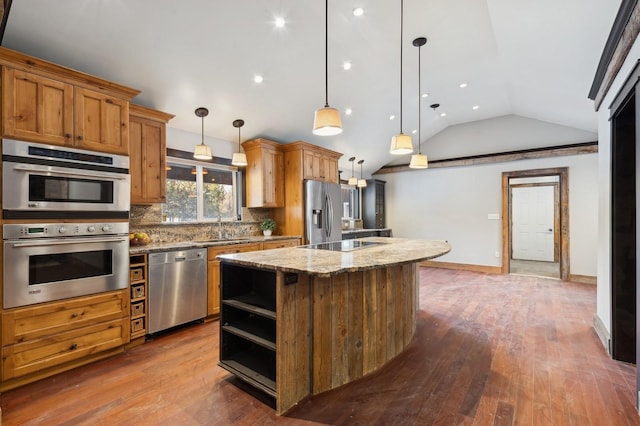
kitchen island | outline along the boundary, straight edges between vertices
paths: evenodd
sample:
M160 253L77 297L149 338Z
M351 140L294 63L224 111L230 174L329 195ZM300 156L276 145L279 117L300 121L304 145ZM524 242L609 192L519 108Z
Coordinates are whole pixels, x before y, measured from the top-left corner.
M219 256L221 260L221 300L220 365L240 378L275 398L276 412L282 415L305 397L335 388L375 371L401 352L411 341L415 332L418 301L418 262L446 254L451 248L447 242L396 238L371 237L339 242Z

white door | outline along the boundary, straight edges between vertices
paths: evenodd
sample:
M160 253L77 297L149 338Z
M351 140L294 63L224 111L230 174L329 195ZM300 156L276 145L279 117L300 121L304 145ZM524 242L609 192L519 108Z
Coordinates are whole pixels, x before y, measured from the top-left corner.
M512 259L544 261L554 262L554 186L512 187Z

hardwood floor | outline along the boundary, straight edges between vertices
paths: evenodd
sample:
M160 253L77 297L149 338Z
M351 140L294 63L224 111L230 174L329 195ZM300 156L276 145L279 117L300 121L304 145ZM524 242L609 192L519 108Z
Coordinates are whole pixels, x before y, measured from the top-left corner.
M308 399L284 417L275 416L269 401L216 366L218 346L217 322L195 326L155 339L124 354L10 391L0 396L3 425L101 425L124 424L147 425L264 425L275 424L308 425L511 425L640 425L640 418L634 408L635 366L613 361L606 354L592 328L592 318L595 311L595 286L517 275L496 275L421 267L420 309L416 337L407 349L379 371L356 382Z

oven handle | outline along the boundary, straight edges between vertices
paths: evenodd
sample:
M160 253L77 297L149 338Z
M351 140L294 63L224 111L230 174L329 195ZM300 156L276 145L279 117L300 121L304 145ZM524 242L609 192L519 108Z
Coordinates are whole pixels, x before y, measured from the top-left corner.
M34 241L17 242L12 244L12 247L16 248L31 247L37 247L72 244L83 244L112 242L119 243L127 241L127 237L106 237L104 238L80 238L58 239L49 239Z
M44 170L36 168L32 168L21 166L14 166L13 170L17 171L26 172L40 172L60 175L81 177L86 178L94 178L92 179L103 177L115 180L127 180L126 176L121 176L117 174L103 174L99 172L95 171L90 174L88 173L60 171L54 170Z

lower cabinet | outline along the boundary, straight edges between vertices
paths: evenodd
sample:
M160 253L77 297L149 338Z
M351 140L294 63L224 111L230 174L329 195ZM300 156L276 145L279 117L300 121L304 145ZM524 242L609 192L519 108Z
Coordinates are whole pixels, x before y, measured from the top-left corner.
M125 345L130 340L129 309L129 298L126 290L118 291L4 311L2 315L2 383L1 390L9 389L122 351Z
M310 314L309 279L306 275L280 272L230 264L223 261L221 267L221 300L222 308L220 320L220 350L219 365L240 379L275 398L277 414L283 414L309 393L311 381L310 368L310 335L311 325Z

